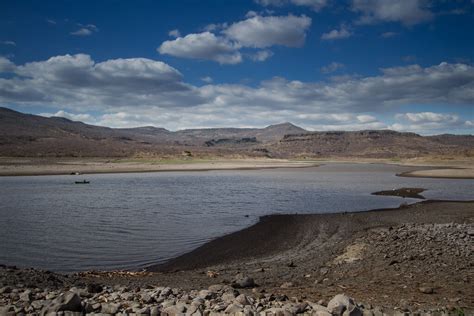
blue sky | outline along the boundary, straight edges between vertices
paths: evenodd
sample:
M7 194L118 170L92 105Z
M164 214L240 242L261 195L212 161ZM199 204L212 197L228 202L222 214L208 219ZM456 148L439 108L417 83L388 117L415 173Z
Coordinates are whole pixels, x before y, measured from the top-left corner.
M429 134L446 133L472 133L474 128L474 5L473 1L411 0L317 0L111 1L70 1L1 1L0 6L0 105L28 113L62 116L94 124L117 127L152 125L173 129L228 126L257 127L288 121L311 130L391 129Z

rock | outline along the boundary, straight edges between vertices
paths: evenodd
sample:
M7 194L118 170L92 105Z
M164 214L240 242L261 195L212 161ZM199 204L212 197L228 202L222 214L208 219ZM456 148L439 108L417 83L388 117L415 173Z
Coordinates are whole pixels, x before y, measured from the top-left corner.
M93 305L89 303L85 303L83 306L83 309L85 313L90 313L94 312L94 310Z
M163 310L164 314L164 315L173 316L181 315L184 313L176 306L169 306Z
M6 306L0 306L0 315L4 316L14 316L16 314L14 306L10 305Z
M221 297L222 301L226 302L230 302L229 303L233 301L236 297L234 294L235 293L228 292L230 293L224 293Z
M234 288L248 288L255 287L256 285L253 278L247 277L243 277L241 278L236 280L232 285Z
M242 307L235 304L231 304L229 305L228 305L224 312L227 314L235 314L243 312L243 311Z
M69 291L63 294L62 294L55 299L47 306L43 309L42 314L46 314L55 312L64 311L73 311L82 312L82 306L80 297L75 293Z
M343 315L343 314L346 310L351 311L354 309L355 305L353 300L347 296L342 294L337 294L334 298L330 300L327 306L327 309L331 314L339 316Z
M343 316L362 316L362 312L361 311L358 307L354 306L351 310L348 310L344 311Z
M150 315L150 307L147 306L137 310L136 313L136 314L141 315Z
M31 306L36 310L40 310L42 309L44 305L43 301L37 300L39 301L35 301L31 302Z
M419 290L421 293L428 294L432 294L434 293L434 289L430 287L420 287Z
M292 313L297 314L304 313L309 304L306 303L299 303L291 308Z
M150 304L154 302L154 298L149 294L148 293L144 293L140 295L142 302L146 304Z
M116 314L119 310L121 306L120 304L110 303L102 303L101 306L101 313L110 314Z
M215 285L210 285L208 288L209 291L214 292L218 292L223 290L225 286L220 284L213 284Z
M31 301L33 296L31 290L26 290L22 293L21 293L19 297L21 301L25 302L29 302Z
M213 298L217 295L213 292L208 290L201 290L198 295L199 298L200 296L200 298L208 300Z
M250 303L246 296L243 294L241 294L235 298L235 302L243 306L250 305Z
M311 308L315 311L320 311L329 313L328 309L324 306L320 304L310 304Z
M263 312L266 313L263 315L286 316L290 316L294 314L284 308L280 308L272 307L274 308L267 309Z
M12 288L8 286L4 286L6 287L2 287L0 290L0 294L7 294L12 292Z
M326 311L320 310L316 311L313 315L318 316L332 316L332 314Z
M101 285L93 283L89 284L88 284L86 288L88 293L101 293L103 291L103 287Z
M160 315L160 311L158 307L156 306L154 306L150 308L150 316L158 316Z
M293 283L291 282L285 282L279 287L282 288L289 288L293 287Z

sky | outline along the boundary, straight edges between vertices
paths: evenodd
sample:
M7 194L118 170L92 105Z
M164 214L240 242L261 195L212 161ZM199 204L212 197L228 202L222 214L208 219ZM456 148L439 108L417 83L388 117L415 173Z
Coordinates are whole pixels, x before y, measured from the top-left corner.
M161 0L105 0L101 1L83 0L43 1L2 0L0 4L0 106L43 116L59 116L92 124L113 127L157 126L172 130L213 127L262 127L288 121L309 130L345 130L388 129L413 132L425 135L446 133L474 134L474 0Z

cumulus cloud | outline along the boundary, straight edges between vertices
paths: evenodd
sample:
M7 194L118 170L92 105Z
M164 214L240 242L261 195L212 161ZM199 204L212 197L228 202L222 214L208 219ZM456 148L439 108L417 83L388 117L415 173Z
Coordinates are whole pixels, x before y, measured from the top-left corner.
M86 122L95 123L93 118L92 115L88 114L76 114L67 112L63 110L61 110L54 113L40 113L39 115L47 117L61 117L76 121Z
M452 109L456 107L472 107L474 98L474 67L470 65L443 63L429 67L415 65L382 69L379 75L366 77L348 77L343 80L331 81L306 82L276 77L261 82L255 86L240 84L214 84L208 79L203 79L207 84L200 86L189 85L178 70L162 62L143 58L115 59L97 63L86 54L55 56L47 60L17 65L5 58L0 59L0 65L4 65L2 72L9 71L13 75L0 78L0 104L5 105L50 107L51 114L63 110L62 116L75 113L88 114L92 111L101 113L93 118L97 124L116 126L154 125L174 129L189 127L235 126L261 126L286 121L290 121L310 129L365 129L390 127L399 129L423 126L416 131L442 130L442 125L468 129L470 118L464 119L454 114L418 113L404 113L399 110L411 104L426 105L436 105ZM398 125L388 126L376 117L388 111L401 113L395 118Z
M331 63L325 66L321 67L320 71L322 72L320 73L327 74L332 73L344 68L345 66L344 64L336 62L331 62Z
M303 45L306 37L306 33L311 24L311 18L304 16L295 16L291 15L285 16L262 16L252 11L247 14L247 19L228 25L227 23L219 24L211 24L205 27L205 31L201 33L192 33L185 36L163 42L157 50L162 54L166 54L178 57L196 59L216 61L221 64L236 64L242 62L244 55L255 61L264 61L274 54L268 50L260 50L256 52L244 54L240 51L244 48L253 49L260 49L277 45L291 47L299 47ZM221 32L216 36L216 31Z
M210 83L214 82L213 81L212 77L208 76L207 76L200 78L203 82Z
M276 45L291 47L299 47L303 45L306 37L306 32L311 24L311 18L304 15L300 16L289 15L287 16L254 16L245 20L233 24L223 31L229 38L236 41L242 46L258 48L264 48Z
M183 37L179 37L175 40L163 42L158 49L159 53L166 54L178 57L211 60L215 61L221 64L236 64L242 62L242 56L238 50L240 47L223 37L217 36L210 32L204 32L197 34L190 34Z
M268 50L259 50L261 51L257 51L255 54L251 54L250 57L253 61L262 62L273 56L273 52L272 52Z
M457 115L441 113L425 112L420 112L418 113L411 113L397 114L396 117L398 119L403 119L413 123L430 122L445 122L454 123L459 121L459 116Z
M172 29L174 30L170 30L168 33L169 36L177 38L182 36L181 35L181 34L179 30L177 29Z
M162 62L143 58L117 59L96 63L88 55L82 54L51 57L49 60L28 63L14 67L14 71L17 76L10 79L0 79L0 102L42 103L42 102L61 107L69 105L73 108L84 106L96 106L101 107L127 105L153 105L157 103L164 107L172 105L187 104L190 97L195 105L199 97L193 94L194 88L182 82L182 74L172 67Z
M83 24L78 24L78 25L80 28L79 29L75 31L70 33L71 35L76 36L89 36L96 32L98 32L98 27L93 24L81 25Z
M255 0L255 2L263 6L275 6L279 7L288 4L292 4L298 6L303 6L308 7L315 11L319 11L323 8L328 5L328 0Z
M352 32L349 31L345 25L341 25L340 29L334 29L326 33L323 33L321 37L322 40L333 40L344 39L349 37L352 36Z
M400 113L395 115L396 123L390 125L390 128L401 131L412 131L426 133L435 133L445 131L460 130L464 129L469 130L472 126L472 122L468 120L463 120L459 115L450 113L419 112L415 113L408 112L410 113Z
M356 12L361 13L361 15L357 22L361 24L373 24L383 22L399 22L408 26L417 24L431 20L435 16L430 10L429 1L425 0L352 0L352 9Z
M0 56L0 73L5 73L14 71L16 67L14 63L9 60L8 58Z

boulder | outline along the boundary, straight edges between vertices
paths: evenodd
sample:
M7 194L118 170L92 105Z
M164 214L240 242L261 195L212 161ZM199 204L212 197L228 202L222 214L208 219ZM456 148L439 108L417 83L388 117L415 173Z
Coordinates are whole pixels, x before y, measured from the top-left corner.
M256 285L253 278L247 277L243 277L233 281L235 282L231 285L235 288L248 288L255 287Z
M110 314L116 314L119 310L121 306L120 304L108 303L102 303L101 306L101 313Z
M82 306L80 297L75 293L69 291L60 295L55 299L48 305L43 309L42 314L44 315L61 311L67 311L82 312Z
M349 297L343 294L339 294L334 297L334 298L330 300L327 306L327 310L333 315L342 316L343 314L346 310L350 312L356 308L354 301Z

